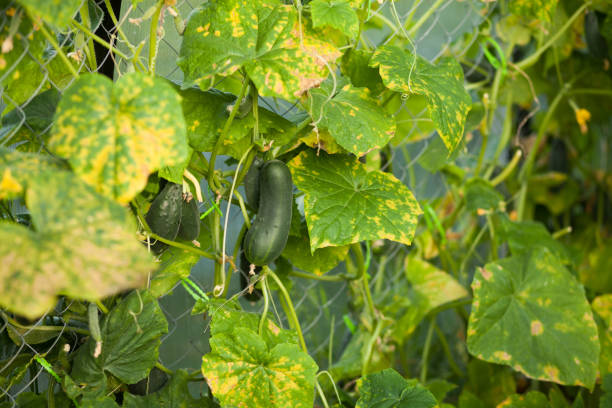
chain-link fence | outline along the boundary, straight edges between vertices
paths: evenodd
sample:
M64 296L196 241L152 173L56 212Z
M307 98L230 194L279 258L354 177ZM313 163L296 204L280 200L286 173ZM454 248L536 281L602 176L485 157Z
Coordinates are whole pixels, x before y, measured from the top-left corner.
M18 146L35 151L46 150L44 142L53 124L53 109L62 93L75 80L48 40L53 40L63 49L77 73L90 71L84 47L95 47L97 71L112 68L115 76L124 74L128 66L114 66L115 57L86 34L76 29L51 33L52 38L46 38L33 27L23 23L15 29L15 19L24 17L15 14L18 9L12 1L0 2L2 50L0 57L1 100L3 114L0 132L0 146L14 148ZM409 45L421 56L433 62L444 56L456 57L462 64L467 76L474 74L485 57L478 34L484 25L494 34L493 25L489 18L497 3L477 0L411 0L387 1L372 10L365 30L370 48L397 35L390 27L400 27L413 42ZM340 358L351 336L351 324L359 324L353 310L350 282L321 281L291 278L291 294L310 353L322 369L326 369ZM20 330L3 319L0 334L5 340L0 345L0 402L15 403L17 396L26 391L42 392L47 386L50 376L38 360L32 357L58 353L67 343L72 350L78 346L69 332L59 329L66 326L68 305L62 303L52 316L44 316L29 326L53 326L53 331ZM396 105L397 132L386 159L395 176L408 185L419 201L440 197L447 191L443 179L429 173L427 156L437 142L425 103L399 94L391 103ZM168 321L169 333L161 339L160 360L169 369L200 367L202 355L208 352L208 321L200 315L191 316L194 299L178 284L173 291L159 300ZM173 18L167 10L163 13L160 32L163 36L159 44L157 73L175 82L181 82L182 73L176 64L181 40ZM136 46L149 36L149 8L155 3L149 0L134 4L125 0L116 15L130 42ZM125 38L119 37L105 7L112 2L101 0L84 0L83 7L87 5L92 23L90 30L103 40L126 51ZM205 292L213 289L213 261L203 259L192 270L191 277ZM383 296L391 289L380 284L380 280L389 275L385 282L393 282L392 275L398 271L373 259L369 269L373 277L371 284ZM299 104L261 98L262 107L290 117L300 111ZM229 253L243 223L239 207L232 206L227 234ZM279 300L273 297L269 315L282 327L290 327ZM473 161L479 145L479 137L468 138L460 155L460 160ZM185 20L191 10L200 3L196 0L179 0L175 6ZM411 249L399 244L385 245L386 259L393 259ZM10 211L18 217L28 218L27 209L13 202ZM261 311L262 305L241 299L246 310ZM240 293L239 278L236 274L228 294L233 295ZM326 276L345 272L342 263ZM420 22L418 26L406 24L407 20ZM148 55L146 42L140 55ZM204 180L201 189L207 190Z

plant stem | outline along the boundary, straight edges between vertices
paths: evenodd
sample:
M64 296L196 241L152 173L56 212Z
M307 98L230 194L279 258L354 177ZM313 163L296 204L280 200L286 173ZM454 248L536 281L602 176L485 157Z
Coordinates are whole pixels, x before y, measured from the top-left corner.
M149 38L149 60L148 58L149 73L153 76L155 73L156 63L156 59L158 48L158 37L157 33L161 11L165 0L159 0L154 13L152 17Z
M82 31L91 39L95 40L98 43L117 55L118 56L127 60L131 60L128 56L119 50L103 39L92 32L86 27L77 21L73 19L72 24L73 26Z
M612 96L612 90L608 89L598 89L580 88L576 88L569 92L568 93L569 95L582 94L599 95L608 96Z
M288 275L306 279L308 279L331 282L337 282L346 280L346 277L343 275L318 275L310 273L301 272L293 270Z
M155 365L155 367L167 374L171 376L173 374L172 370L171 370L166 367L160 362L156 362Z
M560 38L574 23L582 14L586 8L590 6L591 1L586 1L582 6L577 9L575 13L571 16L561 28L561 29L551 36L547 42L542 46L537 48L537 50L532 55L516 64L520 69L524 70L529 67L536 63L540 56Z
M419 29L437 10L446 0L437 0L433 5L429 6L428 10L422 15L408 31L408 36L412 37L416 34Z
M88 48L87 55L88 61L91 69L95 69L97 66L95 50L92 38L90 37L87 41ZM80 11L81 18L85 27L90 31L91 23L89 12L89 2L85 1L81 6Z
M445 336L434 320L432 323L436 332L436 333L448 362L451 369L458 377L463 377L464 375L463 371L459 368L453 357L449 346Z
M107 11L113 22L113 27L114 27L121 38L126 44L130 50L132 53L133 51L133 47L129 40L122 29L120 24L113 10L112 4L111 4L110 0L104 0L106 5Z
M216 157L220 148L223 144L225 138L239 109L240 102L244 97L248 88L249 82L248 78L245 74L242 85L241 89L234 105L230 114L218 139L216 142L211 154L209 161L208 176L208 183L211 187L214 185L213 181L214 177L215 165Z
M355 260L356 266L358 270L358 275L361 278L366 297L366 303L372 320L376 320L376 314L375 309L370 290L368 276L367 272L365 269L364 259L360 243L351 244L351 249L355 256Z
M265 321L267 320L267 316L269 307L269 290L266 277L265 272L264 273L261 280L263 297L264 299L264 308L261 315L259 323L258 330L259 336L263 336L263 332ZM268 267L265 268L269 269Z
M290 297L287 291L282 282L278 277L272 270L268 268L266 275L272 277L276 284L277 284L285 302L289 309L288 318L291 324L296 331L297 332L301 348L304 352L308 353L308 352L302 332L299 321L292 302Z
M40 30L43 35L56 51L58 55L63 62L67 67L69 71L73 76L73 77L78 78L79 75L75 68L69 60L57 42L54 36L50 34L46 28L45 29L44 23L40 23ZM33 21L37 21L34 18Z
M537 152L540 144L548 128L548 126L558 106L562 99L567 93L571 87L571 83L567 83L558 93L551 103L540 125L536 139L526 159L525 164L522 169L519 178L522 183L518 198L517 215L518 222L522 220L524 215L528 180L531 174Z
M372 334L368 341L362 363L362 377L366 375L368 371L369 362L371 358L374 346L376 340L380 335L383 325L382 319L377 320L377 321Z
M491 257L493 261L498 259L498 253L497 240L495 231L491 215L487 213L486 218L488 227L491 241Z
M422 355L421 364L420 382L424 385L426 383L427 375L428 360L432 338L433 333L435 326L434 324L435 316L430 319L430 325L427 333Z

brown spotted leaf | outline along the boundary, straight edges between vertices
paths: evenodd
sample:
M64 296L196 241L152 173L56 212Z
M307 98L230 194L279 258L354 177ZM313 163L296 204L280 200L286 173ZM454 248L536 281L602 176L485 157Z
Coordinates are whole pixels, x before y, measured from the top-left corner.
M311 251L324 247L345 245L365 240L388 239L409 245L414 235L418 217L422 212L413 195L403 183L390 174L378 171L368 172L363 164L352 156L344 155L329 155L320 151L319 157L312 149L303 152L288 163L296 186L305 193L304 202L304 211L310 238Z
M452 153L459 144L463 135L467 115L471 107L471 98L464 87L463 71L458 63L452 58L443 59L437 65L433 65L427 61L407 50L395 46L385 45L376 50L370 62L370 66L378 68L384 84L391 90L398 92L423 95L427 98L428 110L437 129L448 150Z
M136 225L130 213L117 203L98 194L72 174L64 171L48 171L28 181L25 197L26 204L31 214L33 229L7 222L0 224L0 242L10 242L10 245L0 245L0 306L31 319L38 317L54 306L58 294L93 301L146 283L147 275L154 270L155 266L146 250L135 237Z
M467 345L470 353L482 360L507 365L531 378L571 385L579 385L591 388L595 384L600 347L596 325L583 288L556 257L543 247L526 253L490 263L476 273L472 284L474 299L469 321Z
M328 43L310 35L298 24L298 14L294 6L282 4L279 0L255 0L251 1L227 0L206 3L194 11L187 24L182 43L178 63L185 76L185 87L197 84L203 89L209 89L215 76L227 76L242 68L253 82L262 96L277 97L293 100L307 90L320 84L329 74L328 64L340 57L341 53Z
M210 340L211 352L203 356L202 372L215 396L223 406L236 406L248 408L268 407L273 408L287 407L304 408L312 408L314 401L314 381L318 367L311 357L299 348L296 337L292 332L280 329L268 319L261 337L258 333L259 316L237 310L221 309L213 314L212 335Z
M115 83L102 75L90 74L80 77L63 95L56 113L56 120L49 143L50 150L62 157L66 158L76 173L99 192L124 204L134 198L145 186L149 175L162 168L183 165L189 156L185 125L179 96L169 83L162 79L139 73L132 73L122 77Z
M384 147L394 135L396 126L393 118L380 105L378 101L372 98L367 88L355 88L349 84L334 90L333 81L325 81L321 87L311 90L309 94L309 112L317 126L328 130L331 135L339 145L348 151L358 156L362 156L371 150Z

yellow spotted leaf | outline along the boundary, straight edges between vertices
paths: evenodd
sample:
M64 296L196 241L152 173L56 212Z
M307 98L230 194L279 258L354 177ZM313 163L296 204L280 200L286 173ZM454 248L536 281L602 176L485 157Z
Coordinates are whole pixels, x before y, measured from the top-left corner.
M390 139L394 136L396 127L395 122L391 115L385 112L378 102L370 96L370 91L366 88L356 88L349 84L335 90L332 81L327 81L320 87L309 92L309 112L317 126L327 130L339 146L360 157L372 150L384 147Z
M311 88L319 85L329 74L329 65L342 55L334 46L307 33L305 28L298 23L298 12L293 6L283 4L278 0L227 0L223 1L207 2L193 12L187 24L180 51L180 57L177 63L183 71L185 78L184 88L196 84L203 89L209 89L215 76L228 76L242 68L253 82L262 96L283 98L289 100L295 99Z
M426 96L429 113L443 141L450 153L458 146L463 136L467 115L471 108L471 98L464 87L463 71L457 61L451 58L442 59L437 65L433 65L424 59L414 54L409 50L390 45L385 45L376 50L370 61L370 66L378 68L384 84L393 91L409 94L417 94Z
M360 163L354 156L344 155L329 155L323 152L317 153L311 149L301 153L288 163L295 184L304 194L304 211L309 233L311 252L323 247L344 245L365 240L388 239L409 245L413 239L418 217L422 212L413 195L403 183L390 174L379 171L368 172L364 164Z
M592 308L599 317L598 322L599 334L601 346L601 350L599 366L601 374L612 373L612 294L605 294L595 298L592 303Z
M81 0L17 0L17 2L22 4L27 9L29 14L42 19L60 28L63 28L68 25L78 10L82 2Z
M138 287L146 283L148 274L155 269L155 265L143 245L135 237L136 226L133 218L127 210L115 202L100 195L72 174L64 171L48 171L29 180L25 197L26 204L31 214L32 228L6 222L0 224L0 242L11 242L0 247L0 305L10 311L31 319L39 317L55 305L58 295L67 295L74 298L94 301L131 288Z
M467 343L468 351L479 359L509 366L531 378L569 385L576 385L592 388L596 379L600 347L596 323L582 287L556 256L546 249L541 247L534 250L490 263L476 272L472 285L474 296L469 322Z
M164 167L184 165L188 157L188 148L185 123L183 118L180 97L166 80L139 73L132 73L122 77L115 83L100 74L90 74L80 77L63 95L56 113L56 120L49 143L50 150L56 154L67 159L74 171L84 180L102 194L124 204L134 198L145 186L149 175Z

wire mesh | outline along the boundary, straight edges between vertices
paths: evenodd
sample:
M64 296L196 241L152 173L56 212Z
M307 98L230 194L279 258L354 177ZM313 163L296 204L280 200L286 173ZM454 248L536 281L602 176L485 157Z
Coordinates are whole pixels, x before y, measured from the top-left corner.
M43 50L35 48L33 40L37 34L32 27L26 32L18 32L13 38L12 51L2 54L0 61L2 124L0 132L0 146L11 148L33 146L34 151L45 150L44 141L53 125L51 112L41 112L37 99L57 97L75 81L71 75L57 74L56 70L66 70L54 49L45 40ZM432 0L387 1L372 11L366 34L371 46L376 47L392 31L380 21L394 21L403 27L405 22L427 16L417 29L410 28L411 47L420 55L433 63L446 55L463 61L468 53L474 66L465 71L469 76L484 57L477 35L483 24L492 25L488 19L496 4L474 0L443 0L432 9ZM340 358L351 336L351 329L346 318L358 325L358 319L351 304L352 294L350 283L315 281L288 277L291 282L291 294L310 353L322 369L326 369ZM32 343L34 331L14 332L6 318L0 327L0 400L17 405L16 399L22 392L46 389L50 374L30 356L44 356L66 347L77 348L76 337L61 329L39 344ZM388 164L392 166L394 175L408 185L419 201L443 196L446 190L443 179L438 183L431 183L432 177L419 163L436 137L424 104L411 104L409 95L403 95L396 100L398 131L393 141ZM179 285L159 300L167 319L170 331L161 339L160 360L169 369L185 368L196 369L200 367L202 355L208 352L208 321L200 315L190 315L195 300ZM180 83L183 74L176 65L181 40L168 13L162 16L163 37L159 44L157 74ZM153 2L144 0L135 6L125 0L118 18L131 43L138 44L148 36L148 22L141 20ZM79 73L90 72L83 53L87 38L72 30L52 33ZM203 258L192 270L190 278L205 291L212 291L213 262ZM298 101L278 101L262 98L262 106L288 117L300 113ZM52 320L54 327L66 327L68 304L60 304L51 316L44 316L29 325L38 326ZM230 253L243 222L240 210L232 205L227 235ZM91 29L122 50L127 49L124 39L118 37L117 31L102 24L101 18ZM5 42L13 19L14 2L2 2L0 32ZM279 298L273 297L270 316L283 328L290 327ZM386 274L389 278L397 271L382 268L382 274L374 274L382 266L373 258L369 273L373 274L372 287ZM184 18L199 2L195 0L179 0L176 7ZM104 48L97 47L97 72L109 60L114 62L115 58L110 52L100 53ZM478 136L465 144L463 160L473 159L478 143ZM389 258L408 252L409 248L391 243L384 248ZM234 274L229 294L241 296L238 275ZM27 217L27 208L12 202L12 211L19 216ZM90 10L105 9L105 0L90 0ZM241 300L246 310L261 311L262 305ZM25 371L16 375L13 371L26 358ZM120 76L128 70L126 66L117 64L115 75ZM331 276L345 271L342 264L327 274ZM35 78L34 85L18 80L24 77ZM382 287L381 297L391 289ZM146 43L141 55L148 52Z

